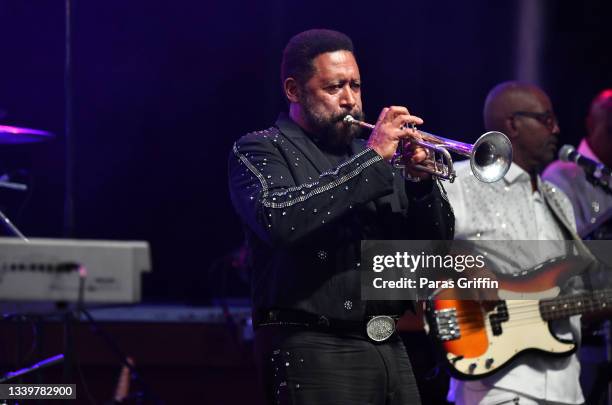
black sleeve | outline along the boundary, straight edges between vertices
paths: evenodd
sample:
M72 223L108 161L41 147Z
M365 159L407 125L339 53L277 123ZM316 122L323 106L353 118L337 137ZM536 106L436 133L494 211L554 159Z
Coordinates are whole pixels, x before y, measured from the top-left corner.
M455 220L453 210L440 180L433 178L432 180L415 183L406 181L404 187L409 202L406 217L406 227L410 229L418 229L418 239L425 240L452 240L454 237L454 224Z
M266 136L261 133L253 133L243 137L235 143L229 157L229 186L233 204L243 221L263 240L272 245L289 245L313 233L329 222L342 216L348 211L360 205L394 192L392 169L374 150L366 149L329 171L322 174L309 183L295 184L289 165L297 162L290 163L281 152L274 136Z

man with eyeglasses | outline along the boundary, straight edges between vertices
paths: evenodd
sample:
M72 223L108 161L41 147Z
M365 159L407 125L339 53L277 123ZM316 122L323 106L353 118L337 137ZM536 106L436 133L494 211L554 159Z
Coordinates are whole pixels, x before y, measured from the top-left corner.
M510 256L531 268L557 254L557 246L565 253L565 240L576 238L572 208L567 196L542 179L539 173L555 158L559 129L549 97L538 86L517 82L505 82L494 87L487 96L484 108L484 122L487 130L504 132L511 141L513 148L513 163L504 178L494 183L485 183L475 180L466 161L456 164L457 178L455 182L445 186L456 217L455 239L508 241L503 253L509 254L514 251L512 241L549 241L544 249L534 248L534 252L523 252ZM507 367L488 377L471 381L452 380L448 399L459 405L528 404L582 404L584 400L579 382L580 366L576 355L560 358L547 357L540 354L526 354L516 358ZM555 326L556 335L575 339L579 337L579 319L573 318ZM524 269L513 266L501 266L499 271L515 273Z

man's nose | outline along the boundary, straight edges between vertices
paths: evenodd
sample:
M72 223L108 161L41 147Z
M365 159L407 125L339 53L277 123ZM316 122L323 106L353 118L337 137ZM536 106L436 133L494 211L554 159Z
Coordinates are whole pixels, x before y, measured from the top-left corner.
M355 95L350 87L351 86L346 85L348 86L343 87L341 96L340 101L340 106L348 109L352 109L355 105L356 103L356 99Z
M560 131L560 128L558 123L556 119L554 122L554 124L552 130L552 134L557 135L559 135Z

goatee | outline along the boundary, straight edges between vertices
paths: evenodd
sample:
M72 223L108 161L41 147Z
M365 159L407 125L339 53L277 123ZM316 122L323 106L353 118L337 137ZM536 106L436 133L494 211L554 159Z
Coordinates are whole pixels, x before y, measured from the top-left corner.
M351 145L352 141L361 134L362 128L356 125L351 125L344 122L344 118L349 114L358 120L364 120L364 113L360 110L356 110L328 116L315 112L311 106L306 104L303 109L305 119L313 133L311 134L320 145L332 151L341 151Z

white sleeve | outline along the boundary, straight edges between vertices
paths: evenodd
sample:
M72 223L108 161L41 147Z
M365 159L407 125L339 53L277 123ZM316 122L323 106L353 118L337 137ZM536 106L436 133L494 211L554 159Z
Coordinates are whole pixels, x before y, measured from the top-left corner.
M447 195L455 216L455 239L465 239L469 231L469 225L472 221L469 217L469 211L466 207L466 203L464 191L464 182L466 181L465 177L460 177L458 176L454 183L449 183L444 185L447 192Z

